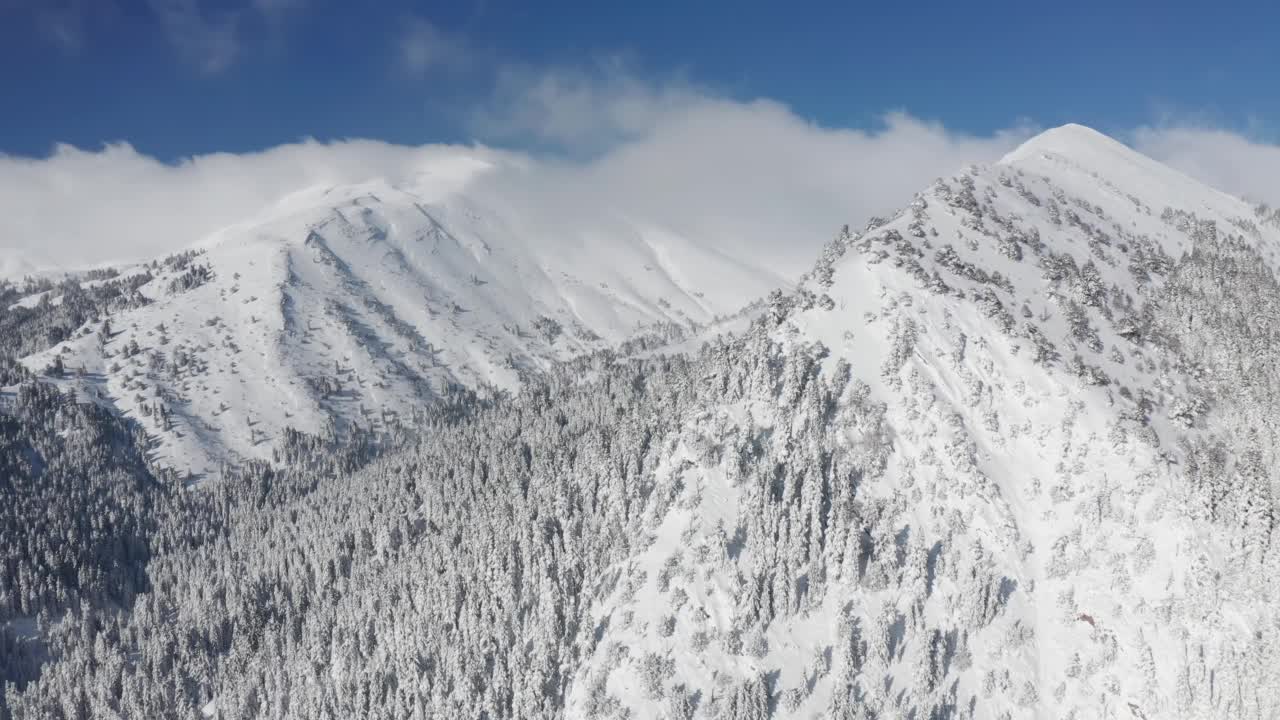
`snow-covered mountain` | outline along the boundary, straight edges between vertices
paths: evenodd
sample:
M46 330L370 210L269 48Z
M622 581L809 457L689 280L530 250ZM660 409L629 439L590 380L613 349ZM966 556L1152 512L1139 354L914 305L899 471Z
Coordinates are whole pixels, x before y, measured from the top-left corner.
M38 373L60 358L68 384L138 420L156 441L159 460L199 475L215 471L219 461L269 456L285 427L319 435L352 424L376 430L400 422L456 385L473 389L516 387L521 372L543 370L549 362L608 347L657 325L702 326L788 282L764 263L733 256L658 226L622 216L565 230L533 224L489 194L477 200L468 196L466 178L478 171L461 156L403 186L378 182L301 191L257 218L223 230L191 250L154 263L122 269L122 278L145 273L135 291L145 300L72 330L68 339L23 360Z
M1258 328L1279 327L1275 274L1280 226L1260 224L1248 204L1203 186L1083 126L1046 131L998 162L936 183L893 220L836 242L794 296L774 299L775 328L749 345L763 356L774 343L787 370L783 388L699 411L656 474L671 483L671 506L652 520L654 538L645 550L612 568L617 577L590 612L601 649L578 669L568 715L583 718L614 701L640 717L662 717L672 686L697 699L721 698L738 716L813 717L1147 718L1273 717L1280 712L1280 565L1273 520L1277 502L1275 393L1239 388L1239 372L1256 374L1280 352ZM754 464L775 465L760 486L742 478ZM1235 292L1207 297L1200 283Z
M509 399L473 407L353 472L274 471L249 465L193 492L148 496L148 484L120 481L116 507L155 505L152 559L121 581L114 556L92 555L89 592L31 561L16 572L24 591L5 601L30 616L46 597L146 588L127 614L76 615L49 634L57 661L23 661L44 673L11 701L15 718L40 717L72 701L120 716L618 718L1272 718L1280 714L1280 444L1280 222L1083 127L1065 125L1034 138L999 162L936 181L893 218L836 238L793 290L774 293L727 336L644 350L630 359L605 351L641 322L707 320L733 306L729 282L702 287L711 271L762 290L774 280L672 238L623 234L557 264L514 232L489 232L502 214L390 188L359 188L226 234L201 254L172 260L142 287L154 297L103 333L68 340L65 362L127 362L125 343L198 346L195 360L107 371L105 383L165 382L166 392L261 393L200 412L219 417L266 397L307 400L283 407L275 424L311 417L373 422L339 403L394 410L429 400L434 380L518 385L494 354L511 354L517 367L547 368ZM72 469L100 423L86 412L63 434L31 390L19 403L41 432L11 453L15 467L44 451ZM125 479L145 471L135 453L93 458ZM219 386L198 355L219 351L233 340ZM151 322L166 322L167 344L145 335Z

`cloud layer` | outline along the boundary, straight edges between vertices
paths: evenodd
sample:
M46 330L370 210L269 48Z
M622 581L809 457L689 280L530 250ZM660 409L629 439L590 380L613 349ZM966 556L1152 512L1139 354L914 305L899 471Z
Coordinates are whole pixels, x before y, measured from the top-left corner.
M1232 131L1194 126L1176 127L1145 127L1137 129L1132 135L1132 145L1138 150L1218 189L1256 203L1265 202L1273 206L1280 204L1280 146L1252 139Z
M576 225L600 215L623 216L708 240L728 252L768 253L794 272L808 265L817 249L845 222L862 222L869 214L890 212L938 175L949 173L969 162L996 159L1021 137L1015 132L982 139L956 134L901 114L889 116L884 127L876 132L825 129L805 122L780 105L768 102L741 103L700 97L670 108L633 110L633 100L620 98L613 114L635 111L647 117L629 138L587 158L500 152L483 148L407 147L372 141L291 144L256 154L200 156L176 165L163 164L120 143L92 152L61 145L45 160L0 157L0 269L12 271L41 267L78 267L126 259L144 259L192 245L219 228L246 220L301 188L384 179L397 183L460 151L494 159L498 169L486 173L470 193L501 198L504 205L535 215L539 226ZM549 125L555 133L570 125L600 136L580 119L557 118Z
M202 9L198 0L147 0L166 36L178 54L195 65L201 72L211 74L223 71L235 61L240 49L238 26L240 22L239 13L223 13L213 17Z
M406 70L412 74L420 76L430 71L439 70L457 70L465 68L473 62L474 51L463 37L444 31L434 24L421 18L411 17L405 21L403 30L399 40L400 46L400 60Z
M444 150L437 147L410 148L373 141L355 140L329 144L307 142L280 146L261 153L203 155L172 166L142 154L126 144L112 144L93 152L60 144L47 159L34 159L0 156L0 273L46 268L79 268L111 261L147 259L192 245L220 228L248 220L293 192L316 186L328 186L382 177L397 181L433 164Z
M586 71L537 72L509 67L490 98L471 114L476 136L541 148L536 154L500 151L485 147L399 146L371 140L296 143L253 154L212 154L167 165L118 143L91 152L62 145L43 160L0 156L0 273L9 275L41 268L72 268L157 256L195 244L220 228L247 220L301 189L382 179L398 183L462 153L478 155L494 165L465 191L494 200L542 228L579 227L619 217L666 228L729 253L747 253L754 263L769 263L783 275L799 274L842 224L862 225L871 215L892 213L936 177L951 174L970 163L994 161L1033 132L1023 125L982 137L959 133L902 113L888 114L876 130L829 128L810 123L779 103L763 100L744 102L719 97L678 80L658 85L639 81L619 63L604 63ZM1139 149L1225 191L1260 200L1280 200L1280 148L1221 131L1189 128L1141 128L1124 137Z
M109 36L125 23L140 22L163 37L178 58L206 75L218 74L235 64L243 54L247 32L262 27L278 27L287 16L305 9L310 0L246 0L242 2L219 2L215 0L146 0L140 3L117 0L0 0L0 21L16 26L27 22L52 45L68 55L77 55L96 39Z

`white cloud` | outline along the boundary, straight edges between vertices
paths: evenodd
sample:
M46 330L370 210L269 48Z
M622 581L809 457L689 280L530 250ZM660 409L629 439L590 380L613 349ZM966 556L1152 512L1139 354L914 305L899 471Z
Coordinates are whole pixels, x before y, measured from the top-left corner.
M808 267L819 249L842 224L861 225L872 215L894 212L938 176L952 174L968 164L996 160L1032 133L1024 125L983 137L958 133L903 113L890 113L876 130L830 129L805 120L783 105L765 100L742 102L719 97L684 82L644 83L613 61L587 71L546 73L509 69L490 100L471 116L480 137L532 143L545 149L534 154L442 146L404 147L371 140L290 143L261 153L205 155L171 166L118 143L93 152L62 146L44 160L0 156L0 239L0 271L35 266L80 267L115 260L150 258L194 244L220 228L249 219L299 189L383 179L400 183L463 153L480 156L496 168L472 180L466 191L484 206L494 206L549 235L562 228L607 228L619 217L657 225L791 276ZM1280 184L1280 149L1219 130L1142 128L1127 136L1142 151L1230 192L1266 199Z
M44 160L0 156L0 273L11 274L41 267L77 268L118 260L148 259L194 244L214 231L250 218L296 190L385 177L396 182L429 165L446 150L434 147L411 148L358 140L328 144L311 141L280 146L261 153L204 155L171 166L139 153L127 144L113 144L93 152L62 145Z
M647 134L665 117L715 102L711 94L694 86L680 77L658 84L641 80L620 57L603 59L588 67L561 68L550 70L508 63L498 69L494 90L486 102L480 104L472 111L470 119L473 130L482 137L547 145L577 153L596 151Z
M406 147L368 140L284 145L261 153L205 155L172 166L141 154L125 143L88 151L60 145L50 157L36 160L0 156L0 244L0 273L38 266L79 267L117 260L150 258L194 244L216 230L251 217L298 189L383 178L398 182L460 152L478 153L498 165L467 189L545 228L598 223L620 215L665 227L729 253L750 253L756 262L770 262L783 274L799 273L841 224L862 225L870 215L894 212L935 177L953 173L969 163L994 161L1032 133L1025 124L984 136L955 132L904 113L889 113L876 130L829 128L807 121L776 101L733 101L678 77L655 83L643 79L615 57L587 67L545 70L510 64L498 67L492 94L467 115L474 133L483 140L538 148L532 155L475 148ZM1124 135L1137 149L1228 192L1277 204L1280 193L1280 148L1225 131L1185 126L1143 127ZM207 17L198 0L150 0L174 39L212 73L234 61L238 49L234 17ZM406 68L419 73L480 62L466 41L422 20L411 20L402 39L401 58ZM255 0L252 12L265 13L300 8L304 0Z
M1225 130L1194 126L1159 126L1139 128L1132 133L1132 142L1136 149L1216 188L1254 202L1266 202L1274 206L1280 205L1280 146L1253 139L1248 136Z
M653 120L652 129L587 161L539 161L522 174L490 175L486 182L503 186L498 195L525 198L524 206L560 217L610 212L654 222L727 253L746 254L753 263L768 264L790 277L810 267L822 245L844 224L861 225L872 215L893 213L938 176L952 174L971 162L995 161L1026 136L1017 130L980 138L958 134L902 114L889 115L880 131L833 130L807 123L776 102L705 101L687 105Z
M76 55L84 48L89 29L114 13L110 0L29 0L0 0L0 23L8 27L20 27L25 23L31 23L35 31L57 49L68 55Z
M277 15L283 13L302 9L308 4L309 0L253 0L253 7L259 12L267 16Z
M400 59L405 69L414 74L423 74L431 70L444 69L458 70L465 67L471 63L473 52L463 37L446 32L428 21L415 17L408 20L400 39Z
M74 54L80 50L84 41L84 17L77 4L73 4L65 8L50 8L39 14L37 18L37 22L41 29L52 42L65 52Z
M1022 126L981 138L954 132L903 113L886 114L881 129L870 131L826 128L806 121L781 104L765 100L742 102L719 97L680 78L658 84L642 81L620 60L612 59L591 67L540 72L527 68L506 68L492 97L471 117L476 135L553 148L523 176L517 173L488 176L486 183L505 183L502 196L527 196L526 205L562 216L607 210L659 222L730 252L751 253L754 259L765 258L788 275L807 269L821 247L843 223L862 224L872 215L892 213L938 176L951 174L969 163L994 161L1031 134Z
M240 51L238 28L240 17L238 13L224 13L214 16L204 11L199 0L149 0L149 4L169 41L180 55L192 62L204 73L213 74L226 69L235 61Z
M147 12L140 15L120 0L0 0L0 21L19 26L28 23L58 49L73 55L93 44L95 38L140 17L149 29L157 29L179 57L208 74L215 74L228 68L238 60L243 50L242 35L246 25L258 21L277 29L290 14L305 9L311 0L252 0L244 5L213 0L147 0L143 5Z
M217 74L227 69L239 59L244 50L243 33L247 24L263 21L270 28L278 30L289 15L304 10L310 0L254 0L247 6L230 8L216 0L148 0L149 5L167 39L177 53L205 74Z
M783 274L799 273L843 223L863 223L871 214L892 212L938 175L948 174L971 162L997 159L1025 134L1017 131L981 138L957 134L899 113L887 117L883 128L872 132L828 129L803 121L778 103L744 103L691 95L688 101L647 107L633 98L619 97L602 116L612 129L617 117L642 118L624 126L634 135L586 159L527 155L472 148L406 147L371 141L291 144L253 155L214 154L168 166L119 143L94 152L61 146L47 159L0 158L0 237L11 243L0 255L25 258L34 265L83 266L117 259L148 258L193 244L215 230L248 218L298 189L382 178L397 182L460 152L479 153L499 165L468 190L543 228L599 223L624 215L699 239L725 252L754 253L753 258L769 258ZM555 128L578 127L582 133L598 134L584 119L558 119Z

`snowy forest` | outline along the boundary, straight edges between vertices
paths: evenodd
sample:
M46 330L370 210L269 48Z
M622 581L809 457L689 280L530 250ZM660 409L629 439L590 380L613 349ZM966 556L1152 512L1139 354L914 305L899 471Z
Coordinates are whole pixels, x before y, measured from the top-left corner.
M272 459L229 463L219 478L200 482L154 459L153 437L83 392L72 367L28 368L19 361L142 303L142 275L0 285L0 625L0 720L116 718L918 718L1273 718L1280 712L1280 462L1280 289L1274 249L1280 227L1269 208L1221 216L1169 194L1141 196L1069 168L1050 171L1030 160L971 169L936 183L896 216L838 234L799 285L753 306L749 325L714 336L672 330L555 363L510 392L445 392L409 422L311 433L291 429L273 440ZM195 256L177 256L175 270L196 285L208 277Z

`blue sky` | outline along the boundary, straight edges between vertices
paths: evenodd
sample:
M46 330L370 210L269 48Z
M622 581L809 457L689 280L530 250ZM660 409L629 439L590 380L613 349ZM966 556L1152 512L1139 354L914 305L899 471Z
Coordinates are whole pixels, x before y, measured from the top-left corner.
M0 0L0 153L44 157L58 141L90 149L118 139L165 161L203 153L259 150L302 138L371 138L405 144L478 140L511 147L535 146L549 138L528 125L503 123L511 95L555 72L607 94L610 83L631 83L658 97L674 88L743 101L764 97L787 105L797 116L826 127L875 128L889 111L903 111L965 133L983 135L1022 124L1042 128L1074 120L1118 135L1137 126L1189 121L1269 137L1280 99L1274 88L1280 48L1273 38L1280 10L1264 4L1209 11L1176 2L1155 10L1138 3L843 3L687 2L609 3L482 0L473 3L335 2L329 0ZM572 143L572 131L554 137L556 144Z

